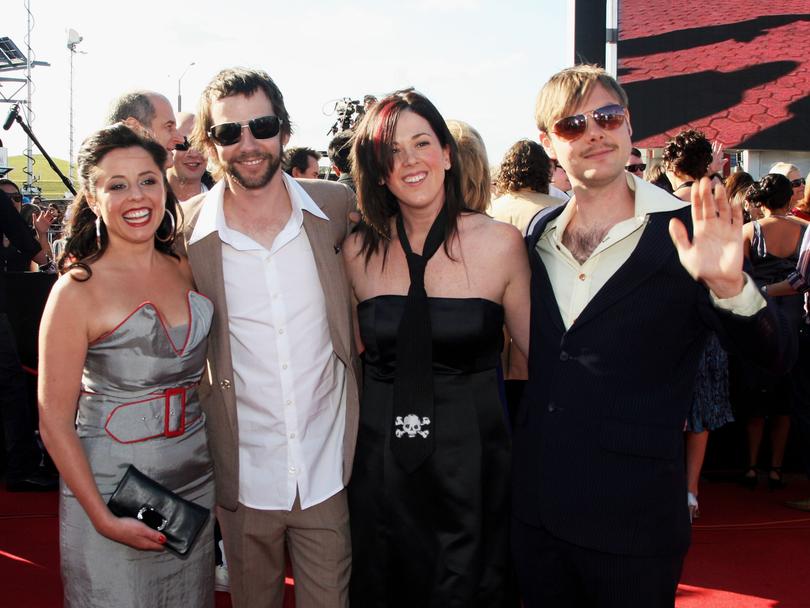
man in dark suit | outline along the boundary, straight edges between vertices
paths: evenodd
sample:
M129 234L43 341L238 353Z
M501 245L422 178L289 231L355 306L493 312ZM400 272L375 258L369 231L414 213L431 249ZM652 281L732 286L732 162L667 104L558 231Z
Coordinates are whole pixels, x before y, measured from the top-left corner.
M646 608L671 607L689 540L689 522L681 435L691 401L697 367L709 328L715 329L730 346L776 371L788 369L796 348L785 327L743 271L742 209L729 203L721 186L713 195L708 178L693 187L691 207L623 170L632 146L627 96L612 76L593 66L577 66L556 74L541 90L535 110L541 141L549 155L561 162L573 185L574 197L567 205L542 211L529 227L527 240L532 267L532 307L529 379L516 419L514 438L513 550L525 606Z
M196 285L215 305L206 370L200 390L214 466L218 511L229 569L231 597L235 608L281 606L284 592L285 550L292 560L297 605L328 608L346 606L351 559L351 550L345 486L351 473L358 422L358 361L352 335L350 294L339 250L348 230L348 215L354 204L354 194L344 186L323 180L296 180L279 170L283 151L292 130L281 92L265 72L236 68L221 71L204 90L192 138L212 159L219 182L208 192L183 203L185 223L182 229Z

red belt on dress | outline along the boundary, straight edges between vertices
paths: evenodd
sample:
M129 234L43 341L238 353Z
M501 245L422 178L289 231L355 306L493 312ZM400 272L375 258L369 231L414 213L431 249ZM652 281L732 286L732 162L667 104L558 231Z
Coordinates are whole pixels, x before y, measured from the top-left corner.
M145 441L161 437L169 438L182 436L190 425L198 420L202 414L196 395L197 384L189 386L170 388L160 392L151 394L141 400L123 403L112 410L107 417L103 428L111 438L120 443L127 444ZM83 393L88 396L95 393Z

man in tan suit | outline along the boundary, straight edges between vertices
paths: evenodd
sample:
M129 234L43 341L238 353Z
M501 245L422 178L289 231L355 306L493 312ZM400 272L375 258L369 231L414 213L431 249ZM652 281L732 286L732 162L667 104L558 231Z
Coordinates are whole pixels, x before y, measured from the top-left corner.
M351 302L339 251L348 228L348 213L354 206L354 196L346 186L319 180L296 180L278 170L284 147L290 136L290 122L280 90L265 72L230 68L219 73L204 90L192 140L213 159L219 181L210 191L185 202L183 234L198 289L214 301L215 315L210 336L207 371L200 391L215 469L218 510L230 572L231 594L235 608L282 606L286 545L289 549L295 581L296 605L300 608L346 606L351 557L348 513L344 489L352 468L358 416L358 369L351 328Z

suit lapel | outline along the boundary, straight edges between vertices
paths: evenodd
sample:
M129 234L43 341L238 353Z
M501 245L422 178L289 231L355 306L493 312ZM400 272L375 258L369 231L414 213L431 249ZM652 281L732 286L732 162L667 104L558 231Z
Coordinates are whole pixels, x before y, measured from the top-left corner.
M347 314L343 306L347 301L345 271L339 254L342 243L335 242L328 222L305 211L303 224L312 250L320 281L324 294L327 317L334 351L347 366L351 365L350 346L350 329L346 324Z
M536 250L536 245L546 228L549 222L559 216L565 208L565 204L560 206L541 211L542 217L536 217L533 221L534 226L531 230L531 234L526 238L531 268L533 288L532 294L538 293L544 307L550 312L550 316L557 330L561 333L565 332L564 324L547 270Z
M212 330L209 336L209 352L215 355L215 376L210 379L213 385L225 379L233 383L233 367L231 355L227 305L224 282L221 243L217 232L213 232L188 247L188 255L197 288L214 303L214 316ZM236 401L234 391L223 391L229 420L233 429L237 428ZM187 237L191 235L189 230Z
M637 246L626 261L595 295L576 320L571 328L573 330L593 319L606 309L635 289L662 266L675 252L668 231L669 220L673 217L673 213L653 213L648 216L648 223Z

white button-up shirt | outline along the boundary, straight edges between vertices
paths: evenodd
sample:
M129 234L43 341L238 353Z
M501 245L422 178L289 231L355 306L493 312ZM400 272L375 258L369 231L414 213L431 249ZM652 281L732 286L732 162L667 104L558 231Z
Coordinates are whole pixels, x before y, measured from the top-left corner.
M290 510L298 492L302 509L316 505L342 490L342 453L346 404L346 368L333 351L326 313L325 299L310 243L303 225L303 212L328 220L325 214L297 182L284 173L283 177L292 205L291 216L269 250L242 233L227 226L223 209L224 179L215 185L205 198L190 244L217 230L221 243L239 432L239 501L250 508L270 510Z

